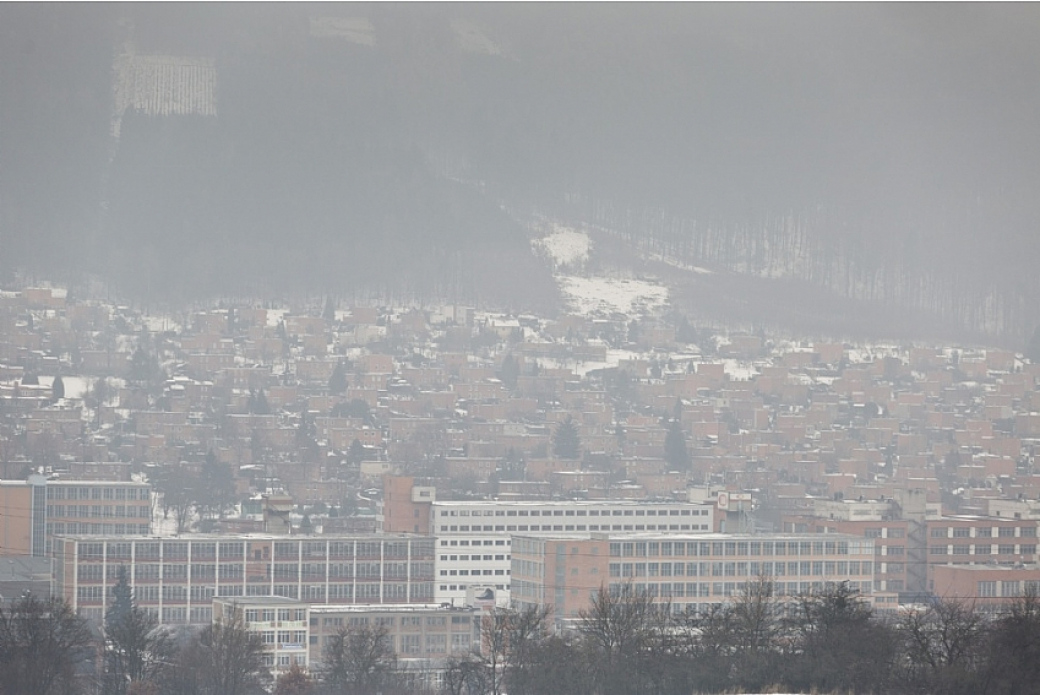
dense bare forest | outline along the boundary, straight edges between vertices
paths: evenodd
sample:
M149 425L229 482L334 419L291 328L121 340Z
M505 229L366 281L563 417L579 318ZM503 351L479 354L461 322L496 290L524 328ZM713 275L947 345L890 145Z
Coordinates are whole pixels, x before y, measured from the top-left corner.
M892 314L923 313L950 327L1021 347L1037 325L1038 174L1036 9L1029 6L631 6L315 5L300 4L257 7L140 5L12 6L0 9L0 238L4 273L38 273L72 284L94 275L133 295L170 299L257 292L374 290L392 296L455 298L507 307L544 309L556 299L550 276L531 256L523 219L534 213L600 229L668 262L703 265L757 278L797 280L836 298L868 303Z
M247 695L272 691L282 695L364 695L423 692L450 695L552 694L585 695L657 695L735 692L910 693L994 695L1036 692L1040 643L1040 599L1031 593L995 613L968 604L941 601L888 614L874 614L868 603L842 583L794 597L777 597L768 579L749 582L734 600L705 615L672 614L668 605L626 584L614 593L601 591L564 632L554 629L551 611L534 608L495 609L482 619L480 649L451 658L438 682L430 680L420 666L400 664L387 641L385 628L367 625L343 628L326 644L321 667L307 673L295 667L274 678L262 662L262 639L235 616L193 634L175 634L157 626L155 617L132 602L129 591L109 609L103 634L95 634L60 598L42 600L29 595L0 610L0 667L5 675L3 692L12 695L94 692L116 695Z

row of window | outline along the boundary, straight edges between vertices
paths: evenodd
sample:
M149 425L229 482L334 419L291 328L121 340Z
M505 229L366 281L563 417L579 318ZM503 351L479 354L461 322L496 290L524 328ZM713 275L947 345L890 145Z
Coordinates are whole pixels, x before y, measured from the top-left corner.
M655 598L732 598L740 595L745 590L746 582L657 582L635 583L630 586L637 592ZM815 581L773 581L774 596L795 596L812 591L819 591L828 586L833 586L835 582L827 580ZM515 581L512 597L520 603L524 603L523 599L543 600L542 591L544 587L536 583ZM871 591L872 581L852 581L847 583L850 588L867 593ZM629 584L620 582L608 584L608 590L615 595L620 595ZM575 599L582 590L575 588L570 592ZM557 605L562 605L562 600L556 600ZM591 590L590 597L598 590Z
M272 653L264 653L262 656L263 664L270 669L276 666L281 669L289 669L294 665L305 667L307 666L307 657L306 653L294 654L282 654L276 655Z
M1016 527L1012 526L990 527L953 527L950 534L951 529L947 527L934 527L930 529L930 537L935 538L943 538L950 537L959 538L976 537L980 538L999 537L1037 537L1037 529L1035 525Z
M443 584L438 587L441 592L454 591L465 591L469 585L464 584L458 585L451 585ZM510 585L508 584L498 584L494 587L499 590L508 590Z
M291 646L300 645L302 646L307 644L307 632L304 630L294 630L266 631L260 632L262 644L267 645Z
M372 625L379 627L393 628L399 620L393 616L377 616L370 619L366 616L348 616L345 621L343 616L325 616L319 623L324 627L330 627L337 628L345 625L353 627ZM431 628L444 628L448 625L446 616L429 616L407 615L399 617L400 627L417 629L424 625ZM471 616L452 616L451 625L469 627L472 622ZM317 617L312 617L310 622L311 626L317 626L319 622Z
M701 557L722 556L773 556L794 555L809 556L861 554L872 552L873 543L853 541L818 541L658 541L610 542L610 557L697 556Z
M434 586L432 582L408 583L336 584L323 585L271 584L266 583L254 585L231 584L219 586L219 595L225 597L276 595L309 602L344 601L400 603L433 600ZM210 584L189 585L136 585L133 590L135 599L142 603L170 602L209 601L217 594L217 586ZM105 596L106 586L98 584L77 586L77 598L80 603L100 603Z
M709 531L708 524L612 524L566 525L562 524L550 525L522 525L472 526L453 526L440 525L439 530L444 533L453 532L521 532L554 531L558 532L609 531Z
M510 570L504 570L500 569L492 570L487 569L483 570L470 570L462 569L456 570L440 570L440 576L504 576L510 574Z
M1033 525L1020 526L979 527L959 526L950 527L938 526L929 528L929 535L933 538L961 538L976 537L980 538L1001 537L1037 537L1037 526ZM871 538L904 538L906 534L906 529L898 527L869 527L864 529L864 537Z
M212 620L212 610L210 606L193 606L189 608L184 606L163 607L161 611L155 606L142 606L142 609L165 624L181 624L189 621L193 624L209 624ZM104 608L87 606L79 609L79 614L86 619L96 622L103 621Z
M306 610L301 608L294 609L286 608L266 608L264 609L246 609L245 614L245 620L247 624L261 622L288 621L292 620L297 621L302 621L306 620Z
M655 598L733 597L739 596L746 588L745 582L731 582L669 583L658 583L634 584L636 591ZM826 587L835 585L833 581L808 581L786 582L778 581L773 583L774 596L795 596L813 591L820 591ZM870 593L872 582L849 582L850 588L857 589L865 593ZM617 596L621 593L625 584L614 583L609 585L609 590Z
M507 555L477 555L440 555L440 561L490 561L494 560L501 561L509 560L511 556Z
M126 500L133 501L137 500L146 501L150 499L150 488L144 487L122 487L79 486L71 487L65 486L47 485L47 500Z
M52 518L77 517L84 518L143 518L147 519L151 517L151 508L147 506L121 505L47 505L47 517Z
M440 510L440 517L465 517L469 516L478 517L503 516L507 517L548 516L560 517L631 516L639 517L648 516L708 516L708 509L625 509L603 510L560 510L474 510L463 510L457 511Z
M979 597L987 598L1000 597L1020 597L1026 594L1035 594L1040 591L1040 581L1036 580L1031 580L1019 581L1013 580L1011 581L981 581L977 582L977 593ZM999 594L997 593L998 585L1000 590Z
M188 560L190 551L191 560L217 559L219 549L219 557L239 561L245 558L259 560L256 556L268 548L251 548L254 557L248 558L246 543L241 541L217 542L154 541L130 542L111 541L107 543L84 542L79 545L79 558L84 559L101 559L105 557L106 545L109 559L147 559ZM411 555L408 551L409 542L367 542L341 541L301 542L274 542L274 558L283 560L314 559L327 557L345 559L357 558L388 559L395 558L419 560L432 558L434 549L432 539L418 539L411 541ZM86 525L69 523L68 528ZM320 553L315 549L318 545L324 549ZM386 552L378 550L385 544ZM324 550L327 546L327 556Z
M52 536L75 535L103 535L107 536L136 535L148 535L151 531L150 524L124 524L69 522L48 522L47 527Z
M951 545L933 545L928 547L929 555L990 555L994 554L1003 555L1035 555L1038 547L1034 544L1025 544L1018 546L1011 544L1001 544L997 545L987 544L955 544Z
M434 656L448 653L449 635L441 634L423 635L409 634L384 635L387 645L397 653L403 655L414 656L419 655ZM467 633L450 634L450 643L452 652L457 653L468 652L472 645L472 636ZM317 645L324 648L336 635L311 635L309 641L310 645Z
M724 576L753 577L764 576L854 576L871 574L873 570L873 563L856 561L795 561L791 562L745 562L631 563L610 563L609 569L610 577L615 578L619 577Z

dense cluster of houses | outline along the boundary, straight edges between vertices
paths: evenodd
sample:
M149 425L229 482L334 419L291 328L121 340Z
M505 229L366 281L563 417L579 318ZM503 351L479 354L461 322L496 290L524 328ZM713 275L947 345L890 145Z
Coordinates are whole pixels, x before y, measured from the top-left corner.
M770 575L787 594L848 580L883 609L941 594L996 604L1036 587L1040 480L1033 465L1040 441L1040 367L1006 350L781 341L762 335L714 335L665 318L501 315L457 307L385 309L324 299L291 307L238 304L156 316L46 287L0 293L0 554L52 562L51 588L99 619L120 566L129 565L138 598L168 622L205 623L217 598L282 596L297 610L318 605L472 604L476 599L560 605L560 619L575 615L593 591L628 580L693 611L729 599L748 578ZM202 499L218 466L230 481L225 499ZM168 487L184 480L202 481L193 498ZM175 495L186 511L181 524L168 522Z

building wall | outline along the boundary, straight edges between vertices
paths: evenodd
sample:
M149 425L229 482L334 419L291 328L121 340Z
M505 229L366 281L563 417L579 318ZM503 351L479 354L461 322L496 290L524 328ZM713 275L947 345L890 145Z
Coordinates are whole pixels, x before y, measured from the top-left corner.
M675 533L712 532L712 506L683 502L661 503L639 501L503 501L469 502L439 501L431 504L429 525L437 540L435 601L463 605L468 586L494 586L500 604L508 604L510 597L510 536L517 534L542 535L610 531L664 531Z
M212 602L213 622L229 622L237 612L248 631L259 635L263 644L263 662L277 674L288 670L295 664L306 670L309 666L308 633L310 620L308 604L281 597L260 597L253 599L216 599Z
M52 536L68 534L146 535L150 532L151 514L151 486L145 483L94 481L47 480L40 476L30 476L30 483L22 481L0 481L0 554L31 554L42 556L50 553Z
M147 536L151 531L152 508L151 485L147 483L100 481L61 481L47 482L47 524L49 536L70 535L134 535Z
M0 542L0 555L32 555L32 488L23 481L1 481L0 486Z
M205 624L211 620L211 602L214 596L237 597L277 595L313 603L407 603L432 601L434 588L433 539L401 536L300 536L296 537L192 535L173 538L99 537L65 537L55 539L55 593L63 596L84 616L94 620L102 619L121 566L128 567L137 603L155 613L163 624Z
M911 522L904 519L834 520L811 517L785 517L783 524L785 531L814 533L842 533L874 539L877 556L875 591L904 592L911 587L910 576L913 562L923 562L926 568L927 590L933 590L934 581L932 575L934 568L948 564L991 564L1012 565L1037 562L1037 521L986 517L945 517L925 520L926 537L922 540L926 545L926 553L914 554Z
M430 502L413 502L412 493L414 486L414 479L410 477L384 476L384 483L382 512L383 516L383 531L389 533L419 533L425 535L430 534Z
M647 534L606 534L581 538L517 536L513 539L512 569L513 601L520 606L552 606L557 621L577 618L581 610L587 608L593 595L602 588L616 592L626 582L654 597L672 602L673 610L703 612L712 605L727 602L748 582L763 576L773 579L777 596L791 595L823 587L826 583L847 581L864 594L872 593L874 573L874 541L843 535L759 535L713 534L704 536Z
M311 664L320 669L329 640L341 631L366 627L386 629L386 635L399 660L406 662L424 660L441 661L453 655L467 654L480 643L480 611L467 608L445 608L439 605L335 606L312 606L310 617L309 647Z
M934 594L946 600L965 602L987 612L999 610L1027 593L1040 591L1040 567L1033 565L1018 567L1004 567L943 565L935 567L933 571Z

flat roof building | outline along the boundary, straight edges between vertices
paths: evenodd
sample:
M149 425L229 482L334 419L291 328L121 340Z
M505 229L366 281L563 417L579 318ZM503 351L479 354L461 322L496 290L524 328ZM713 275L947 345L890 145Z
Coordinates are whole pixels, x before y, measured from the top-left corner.
M97 622L102 619L121 568L126 567L137 603L157 616L162 624L208 624L212 619L212 598L280 596L312 604L389 603L427 603L433 600L433 573L434 543L432 538L399 535L331 536L217 535L192 534L169 538L111 537L56 537L54 593L65 597L80 614Z
M513 602L519 607L552 607L557 625L578 618L599 590L619 591L624 584L631 582L636 590L670 603L674 612L704 612L737 596L746 583L764 577L773 581L776 596L786 596L821 589L829 583L847 582L866 596L872 592L875 562L874 541L847 535L726 534L594 533L539 537L521 534L513 538L512 568Z
M467 501L437 500L434 488L414 485L413 478L389 476L385 480L385 496L381 517L384 532L411 532L415 529L436 539L435 577L435 601L460 605L465 605L468 590L486 587L494 592L500 605L509 604L511 584L511 538L515 535L555 535L563 533L626 532L710 533L713 528L714 505L681 501L609 500L504 501L500 500Z

